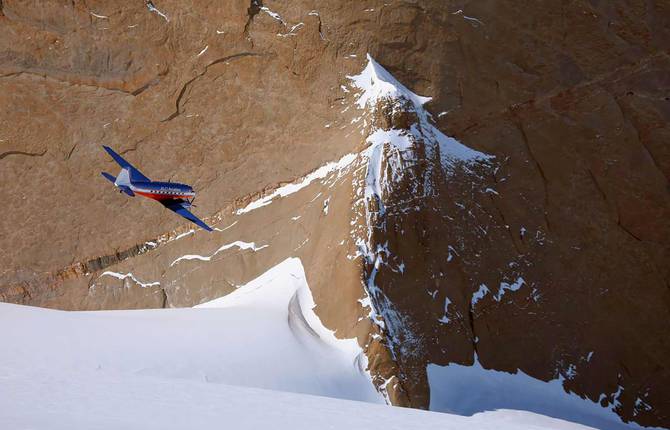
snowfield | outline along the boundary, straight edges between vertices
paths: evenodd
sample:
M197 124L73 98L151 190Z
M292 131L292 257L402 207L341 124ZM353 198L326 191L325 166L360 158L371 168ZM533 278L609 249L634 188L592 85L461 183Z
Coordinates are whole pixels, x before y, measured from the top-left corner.
M179 429L189 428L282 429L366 429L375 428L398 429L585 429L580 425L527 412L506 410L480 413L468 417L385 406L370 382L365 359L355 340L338 340L318 319L300 260L292 257L229 295L192 309L85 312L65 312L0 303L0 342L4 348L0 360L0 429Z
M430 410L454 413L461 415L471 415L479 412L500 409L509 409L529 411L607 430L640 429L645 428L633 423L624 423L613 410L615 405L611 404L604 408L600 404L565 391L562 377L548 382L541 381L518 371L514 374L482 368L478 360L471 367L454 364L443 366L429 364L427 369L431 392Z

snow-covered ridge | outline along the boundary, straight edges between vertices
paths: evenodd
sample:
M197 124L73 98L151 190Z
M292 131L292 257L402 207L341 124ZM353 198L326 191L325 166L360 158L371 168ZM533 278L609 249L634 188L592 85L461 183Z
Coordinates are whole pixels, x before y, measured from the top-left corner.
M416 95L397 80L385 69L380 65L367 53L367 65L360 74L348 77L354 87L362 91L358 96L356 102L357 106L361 109L369 108L374 109L378 101L383 98L395 99L404 98L408 99L416 106L421 107L433 98Z
M396 209L410 211L420 210L425 201L435 196L437 181L443 180L459 172L477 178L477 164L486 168L493 157L470 148L441 132L434 124L431 115L423 106L432 99L412 92L368 54L366 66L360 74L348 77L355 97L355 105L364 111L362 125L367 136L365 149L360 153L361 165L365 167L365 175L357 189L357 195L355 227L352 233L358 248L356 256L363 256L367 269L364 285L367 296L360 303L370 308L369 317L385 332L394 355L398 348L410 354L420 349L419 339L410 332L404 316L396 310L375 280L383 266L397 273L404 273L404 263L397 258L387 244L375 243L374 234L386 232L387 202L398 205L398 199L393 197L395 190L400 183L410 187L414 199L410 206ZM383 108L382 114L414 119L413 123L396 129L391 118L391 124L378 125L373 122ZM439 321L444 324L449 323L448 308L449 303L445 301L445 313ZM416 168L420 165L428 167Z
M430 114L422 105L432 100L430 97L419 96L408 89L368 54L367 57L368 63L360 74L347 77L358 91L355 104L361 109L366 109L373 114L377 110L380 102L401 102L405 100L410 102L409 110L417 114L418 120L409 130L395 130L408 138L406 144L401 145L400 150L408 149L419 139L427 140L426 145L430 147L436 144L444 161L483 161L492 159L494 157L467 147L456 140L445 135L432 124L432 118ZM380 129L373 129L367 141L371 144L379 143L379 139L374 137ZM400 103L399 108L406 109Z

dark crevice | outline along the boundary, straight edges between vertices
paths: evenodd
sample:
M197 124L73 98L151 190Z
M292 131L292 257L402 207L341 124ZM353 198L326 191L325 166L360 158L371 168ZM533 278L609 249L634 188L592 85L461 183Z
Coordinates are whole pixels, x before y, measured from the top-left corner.
M17 77L23 75L45 79L52 79L63 84L76 86L87 87L98 89L102 89L113 92L120 93L126 95L134 95L139 90L129 91L117 87L105 86L95 82L95 78L91 78L91 81L86 83L69 81L67 75L63 76L52 75L45 71L39 71L35 70L33 71L24 71L12 72L0 75L0 78L6 78Z
M318 32L321 40L328 42L329 41L324 33L324 28L322 20L320 14L317 14L316 17L318 21Z
M590 169L587 169L587 173L588 172L596 188L599 192L605 203L609 206L609 201L606 194L604 190L600 185L595 176ZM621 229L628 235L636 240L641 241L641 239L632 233L632 232L622 225L619 212L617 207L615 205L616 214L615 212L617 226Z
M146 90L147 89L159 83L161 78L157 77L135 90L131 92L131 95L136 96L140 94Z
M67 155L65 159L66 161L70 159L74 151L77 146L77 143L75 143L72 147L71 149Z
M660 165L652 153L648 148L645 143L641 133L639 129L633 121L628 119L624 106L621 101L619 97L612 95L613 98L617 105L622 116L623 121L631 126L635 131L637 135L637 139L640 144L645 152L647 153L655 167L667 181L670 181L670 178L667 177Z
M116 264L120 263L128 258L143 254L155 248L142 243L141 245L136 245L128 249L112 254L91 259L82 264L83 273L91 273L99 271Z
M618 207L615 205L616 214L615 212L616 220L616 225L625 233L629 236L637 241L642 241L642 239L637 236L633 233L626 227L622 224L620 215ZM607 195L604 190L600 185L592 171L590 169L586 169L595 186L598 191L606 204L609 204L609 199L608 201Z
M42 151L44 152L38 153L32 153L20 151L8 151L1 154L0 155L0 160L1 160L11 155L21 155L31 157L40 157L46 154L47 150Z
M168 297L167 292L165 288L162 288L161 291L162 295L162 299L161 308L167 308L168 302Z
M522 124L519 118L513 112L513 122L520 133L528 154L533 161L542 179L543 184L544 196L543 212L546 225L549 232L551 232L551 226L548 217L549 198L548 187L548 182L543 169L536 157L530 145L528 137Z
M632 238L638 241L642 242L642 239L637 236L633 233L626 227L621 223L620 219L618 219L617 226L618 224L619 228Z
M160 121L165 122L169 121L173 119L181 114L181 101L184 95L191 84L199 78L205 75L210 67L223 62L240 58L252 56L260 56L264 54L262 54L251 52L244 52L235 54L217 59L210 63L206 65L203 71L192 78L185 83L182 87L179 93L175 102L175 111L166 118Z
M517 244L514 238L513 234L509 225L507 222L505 217L503 213L497 205L494 200L493 197L490 196L491 201L502 221L503 225L508 233L509 237L513 244L517 253L521 254L522 253Z
M634 234L626 227L622 224L620 212L618 207L615 203L616 215L616 223L619 228L630 237L638 241L642 242L642 239L638 237L638 236Z
M473 350L476 357L479 357L479 354L477 348L478 339L476 335L473 310L472 306L468 306L468 311L470 328L471 332L471 338Z
M244 28L243 35L248 38L249 27L253 21L254 17L260 12L262 7L263 7L262 0L251 0L249 8L247 10L248 18Z
M608 203L607 195L606 194L604 190L600 185L592 171L588 168L587 171L595 186L597 190L598 190L606 204Z

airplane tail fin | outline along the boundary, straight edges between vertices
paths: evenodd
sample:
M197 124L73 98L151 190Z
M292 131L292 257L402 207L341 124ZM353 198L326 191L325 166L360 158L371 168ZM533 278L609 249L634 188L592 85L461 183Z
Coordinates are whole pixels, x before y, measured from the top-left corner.
M115 185L120 187L121 186L129 187L131 184L131 177L129 168L123 168L115 179L114 181Z
M150 179L141 173L138 169L133 166L111 148L107 146L102 146L105 150L117 163L123 169L127 170L131 172L132 178L138 181L150 181Z
M123 192L129 196L133 197L136 194L130 189L129 170L124 168L116 178L114 176L106 172L101 172L101 175L111 182Z

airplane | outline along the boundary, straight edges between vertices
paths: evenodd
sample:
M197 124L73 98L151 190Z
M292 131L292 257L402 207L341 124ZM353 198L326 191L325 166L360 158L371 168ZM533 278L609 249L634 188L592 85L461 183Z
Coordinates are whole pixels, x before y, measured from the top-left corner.
M183 184L171 182L162 182L152 181L124 159L108 146L102 146L105 150L122 168L120 172L116 177L106 172L101 172L102 176L109 180L118 188L121 193L124 193L131 197L138 195L146 197L157 201L167 208L204 229L211 232L212 228L194 215L187 209L191 208L196 194L191 186Z

